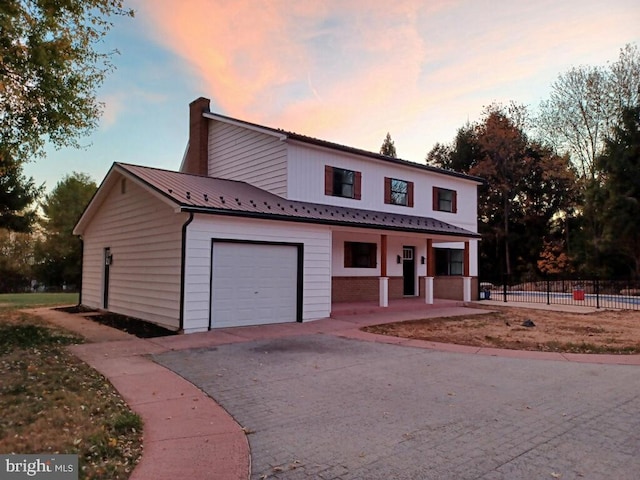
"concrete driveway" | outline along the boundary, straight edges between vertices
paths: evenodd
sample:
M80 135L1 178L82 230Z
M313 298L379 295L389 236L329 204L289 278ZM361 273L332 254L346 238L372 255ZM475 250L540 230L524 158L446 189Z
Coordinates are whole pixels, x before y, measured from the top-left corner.
M601 365L453 353L342 338L327 334L312 334L164 353L153 356L154 360L181 375L213 397L246 429L251 449L252 479L485 479L637 479L640 471L640 367L623 365Z

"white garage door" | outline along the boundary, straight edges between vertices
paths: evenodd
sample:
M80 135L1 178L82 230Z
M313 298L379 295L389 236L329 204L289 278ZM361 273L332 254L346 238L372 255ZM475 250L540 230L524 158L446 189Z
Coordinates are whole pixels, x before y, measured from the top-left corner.
M298 250L297 246L220 242L214 242L212 257L212 279L211 328L290 322L297 321L297 278Z

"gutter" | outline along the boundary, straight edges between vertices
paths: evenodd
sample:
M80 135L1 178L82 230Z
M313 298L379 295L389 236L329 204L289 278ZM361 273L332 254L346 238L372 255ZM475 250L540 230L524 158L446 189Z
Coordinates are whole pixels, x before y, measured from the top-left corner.
M400 226L363 223L357 223L346 221L342 221L335 219L321 219L306 217L298 217L268 213L248 212L235 210L215 209L208 207L182 206L181 211L185 212L237 217L254 218L312 224L327 225L344 226L352 228L362 228L410 233L448 236L464 238L481 239L481 234L468 231L462 232L453 232L423 229L409 229Z

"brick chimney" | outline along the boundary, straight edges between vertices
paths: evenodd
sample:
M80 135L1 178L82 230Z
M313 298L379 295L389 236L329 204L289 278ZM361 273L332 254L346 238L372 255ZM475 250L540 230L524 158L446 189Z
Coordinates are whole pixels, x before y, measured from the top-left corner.
M189 143L181 171L184 173L189 173L199 175L208 175L208 130L209 120L203 117L203 112L210 112L210 100L204 97L200 97L189 104Z

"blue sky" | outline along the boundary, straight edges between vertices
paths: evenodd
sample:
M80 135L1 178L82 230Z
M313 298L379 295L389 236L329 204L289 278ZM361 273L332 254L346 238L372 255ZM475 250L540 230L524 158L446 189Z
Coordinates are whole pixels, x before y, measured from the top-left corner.
M89 173L99 184L113 162L124 162L177 170L187 142L188 103L201 95L211 99L213 111L273 127L280 128L377 152L388 130L400 157L421 163L435 142L450 142L461 125L479 118L483 107L495 101L506 102L511 100L536 107L547 95L556 76L577 65L602 65L617 59L620 48L627 43L640 43L640 3L636 0L533 0L398 0L394 1L362 0L129 0L126 4L136 10L135 19L118 19L104 46L122 52L115 59L116 68L98 93L106 107L98 129L82 141L86 149L49 150L47 157L25 165L25 173L51 190L60 179L73 171Z

